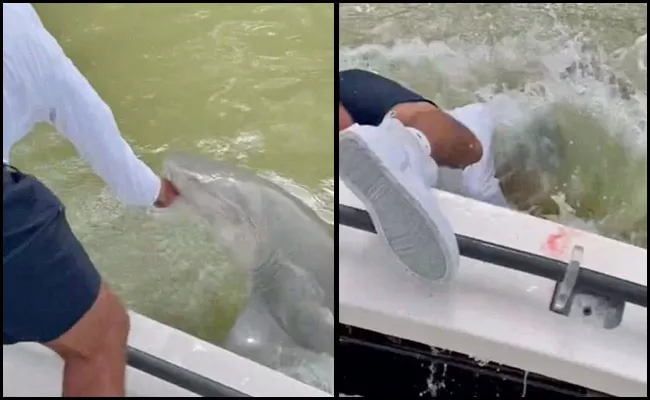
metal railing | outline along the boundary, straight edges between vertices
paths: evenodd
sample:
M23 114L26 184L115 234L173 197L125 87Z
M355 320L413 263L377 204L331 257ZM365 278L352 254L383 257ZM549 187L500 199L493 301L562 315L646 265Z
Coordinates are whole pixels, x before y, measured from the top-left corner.
M127 355L129 366L174 385L180 387L203 397L252 397L248 395L189 370L137 349L129 346Z

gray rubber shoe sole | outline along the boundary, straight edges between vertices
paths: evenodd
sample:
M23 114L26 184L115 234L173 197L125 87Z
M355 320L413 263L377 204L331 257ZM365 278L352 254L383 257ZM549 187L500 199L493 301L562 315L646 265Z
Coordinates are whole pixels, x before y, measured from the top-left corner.
M387 242L400 261L413 272L427 279L436 281L445 280L451 277L457 268L458 258L458 251L453 232L441 213L432 217L412 194L407 187L406 179L398 179L384 164L364 140L353 133L344 133L339 139L339 157L340 177L350 189L364 204L378 232ZM436 202L435 196L427 194L432 202ZM450 235L454 243L449 247ZM439 223L448 225L440 228Z

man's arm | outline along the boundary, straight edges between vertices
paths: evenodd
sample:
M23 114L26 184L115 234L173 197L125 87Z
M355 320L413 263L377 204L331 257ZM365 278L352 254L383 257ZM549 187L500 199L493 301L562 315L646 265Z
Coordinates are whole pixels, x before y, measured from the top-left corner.
M71 141L82 158L89 162L97 175L104 180L114 194L130 205L150 206L156 202L161 192L161 180L151 169L138 158L120 133L110 108L100 97L81 73L66 56L57 41L42 27L29 41L37 49L31 49L35 79L43 80L40 86L50 108L48 118L58 131Z

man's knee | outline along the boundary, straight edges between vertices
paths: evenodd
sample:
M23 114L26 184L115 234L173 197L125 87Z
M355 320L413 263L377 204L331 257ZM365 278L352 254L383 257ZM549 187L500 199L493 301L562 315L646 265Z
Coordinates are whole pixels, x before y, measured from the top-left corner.
M82 318L70 329L58 338L48 343L47 346L54 350L65 360L76 359L90 359L108 354L116 354L125 353L130 325L128 313L116 295L106 286L102 285L95 302Z
M464 168L479 161L483 155L483 149L481 143L476 136L470 129L450 115L428 102L416 102L399 104L393 108L396 117L405 125L416 129L422 132L430 142L433 152L433 158L441 165L453 168Z

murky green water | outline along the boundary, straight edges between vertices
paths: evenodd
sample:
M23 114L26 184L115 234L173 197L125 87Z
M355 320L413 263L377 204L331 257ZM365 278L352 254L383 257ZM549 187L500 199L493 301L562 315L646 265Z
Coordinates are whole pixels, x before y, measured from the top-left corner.
M525 180L510 182L505 194L523 210L645 247L647 240L647 4L568 4L550 3L528 4L361 4L340 5L339 68L360 67L382 73L415 89L445 108L451 108L479 101L485 102L494 110L497 121L497 166L501 171L515 158L515 168L546 172L545 180L535 185ZM562 154L545 150L549 142L562 144ZM539 188L544 196L534 196Z
M320 212L325 219L331 219L333 207L333 139L334 12L333 5L120 4L45 4L35 6L47 27L113 110L120 127L138 154L159 172L166 150L190 151L248 166L284 185ZM211 234L193 221L149 215L141 210L125 210L61 137L44 128L15 148L11 162L43 179L65 201L73 227L105 277L133 309L211 341L218 342L231 325L244 297L241 278L215 249Z

